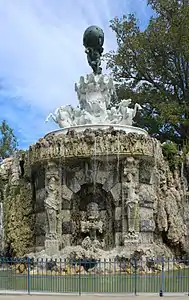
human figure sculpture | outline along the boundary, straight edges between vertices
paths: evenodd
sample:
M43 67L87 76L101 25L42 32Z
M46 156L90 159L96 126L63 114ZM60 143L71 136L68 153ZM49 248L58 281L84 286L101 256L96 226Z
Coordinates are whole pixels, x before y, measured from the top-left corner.
M128 124L127 120L129 116L128 111L128 107L131 103L131 99L126 99L128 100L123 99L120 103L118 108L118 112L122 115L122 119L120 123L122 125L128 125Z
M58 201L57 179L54 176L53 176L49 178L48 185L46 189L47 193L47 197L45 199L45 207L47 216L48 226L48 230L47 234L48 238L56 238L57 222Z
M128 195L126 201L126 207L127 219L127 223L128 233L132 235L134 235L136 231L137 215L137 210L139 201L139 197L137 193L136 192L136 184L133 179L133 175L132 172L128 172L127 177L127 185Z
M87 59L90 66L95 74L101 74L102 72L102 68L100 67L101 63L101 55L103 51L104 50L98 51L96 50L91 48L87 48L85 51L87 55Z
M80 108L83 109L84 109L84 108L86 104L86 94L87 82L86 84L84 76L81 76L80 79L79 84L75 83L75 91L77 92L77 96L80 104Z
M128 226L128 232L131 234L135 234L136 230L135 227L137 214L137 210L138 200L136 199L132 200L128 200L127 203L127 210Z
M85 48L85 51L87 55L87 59L89 64L93 71L95 75L98 75L102 73L102 68L100 67L101 63L101 56L103 52L104 35L102 29L96 26L89 26L85 31L83 37L83 44Z
M81 77L78 85L75 85L75 89L77 93L79 101L79 107L74 108L70 105L62 106L56 109L54 113L49 114L46 120L46 122L51 119L57 123L60 128L66 128L79 125L100 124L117 124L125 126L129 125L132 126L133 120L136 114L137 110L142 108L139 104L135 104L134 108L127 107L131 104L131 99L123 99L119 104L118 108L114 107L108 108L111 100L111 96L114 92L114 84L112 79L105 75L101 75L97 77L94 73L90 73L86 78Z
M81 231L85 233L89 233L90 240L93 241L97 241L97 232L101 233L102 235L103 231L103 223L100 219L99 212L99 208L97 203L93 202L92 202L88 204L87 209L87 221L81 221Z

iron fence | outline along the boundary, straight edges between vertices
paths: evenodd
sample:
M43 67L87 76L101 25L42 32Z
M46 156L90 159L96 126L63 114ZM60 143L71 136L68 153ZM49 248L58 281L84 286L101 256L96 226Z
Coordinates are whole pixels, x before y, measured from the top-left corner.
M93 260L89 261L77 260L55 260L23 258L17 259L0 258L0 292L24 292L29 294L36 293L72 293L81 295L83 293L120 293L137 295L141 293L157 293L161 296L165 293L189 293L189 261L185 260L168 259L164 258L158 259L138 259L134 258L130 259L110 260L97 261Z

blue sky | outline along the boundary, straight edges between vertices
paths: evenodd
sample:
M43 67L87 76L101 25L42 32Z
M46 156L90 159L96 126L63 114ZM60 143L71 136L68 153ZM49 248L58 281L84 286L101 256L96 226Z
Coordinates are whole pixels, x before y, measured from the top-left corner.
M86 60L86 57L82 43L82 38L84 30L91 25L98 25L105 31L105 52L116 49L116 39L114 34L109 27L109 21L116 16L120 17L124 14L131 13L136 13L140 26L145 27L148 21L149 17L152 13L145 0L28 0L0 0L0 112L0 120L5 119L14 130L18 138L20 148L26 148L46 133L58 127L53 122L45 123L47 115L61 105L68 104L77 105L77 98L74 89L74 84L78 81L80 76L91 72Z

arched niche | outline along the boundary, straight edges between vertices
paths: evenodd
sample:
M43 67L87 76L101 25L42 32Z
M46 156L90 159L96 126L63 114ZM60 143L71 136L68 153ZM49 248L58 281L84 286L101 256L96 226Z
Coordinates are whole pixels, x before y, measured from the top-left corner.
M87 183L82 185L79 191L73 195L71 202L71 217L73 229L71 244L75 246L76 245L81 245L85 237L90 235L90 232L82 232L81 226L81 222L89 221L89 214L88 209L90 209L90 206L95 204L96 209L98 206L98 219L104 225L102 226L103 230L101 234L97 229L96 234L97 239L104 244L104 249L108 250L114 247L115 243L114 223L115 221L115 209L114 200L111 192L106 192L103 188L102 184L91 184Z

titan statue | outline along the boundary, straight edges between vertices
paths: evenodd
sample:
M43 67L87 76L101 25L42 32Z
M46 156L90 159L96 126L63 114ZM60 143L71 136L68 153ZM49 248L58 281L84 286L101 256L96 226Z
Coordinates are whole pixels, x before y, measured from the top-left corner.
M102 68L100 67L101 63L101 56L104 50L102 46L103 46L104 40L104 33L102 29L96 26L89 26L85 31L83 37L83 44L86 49L85 51L87 55L87 59L89 64L93 71L95 75L101 74L102 72Z

